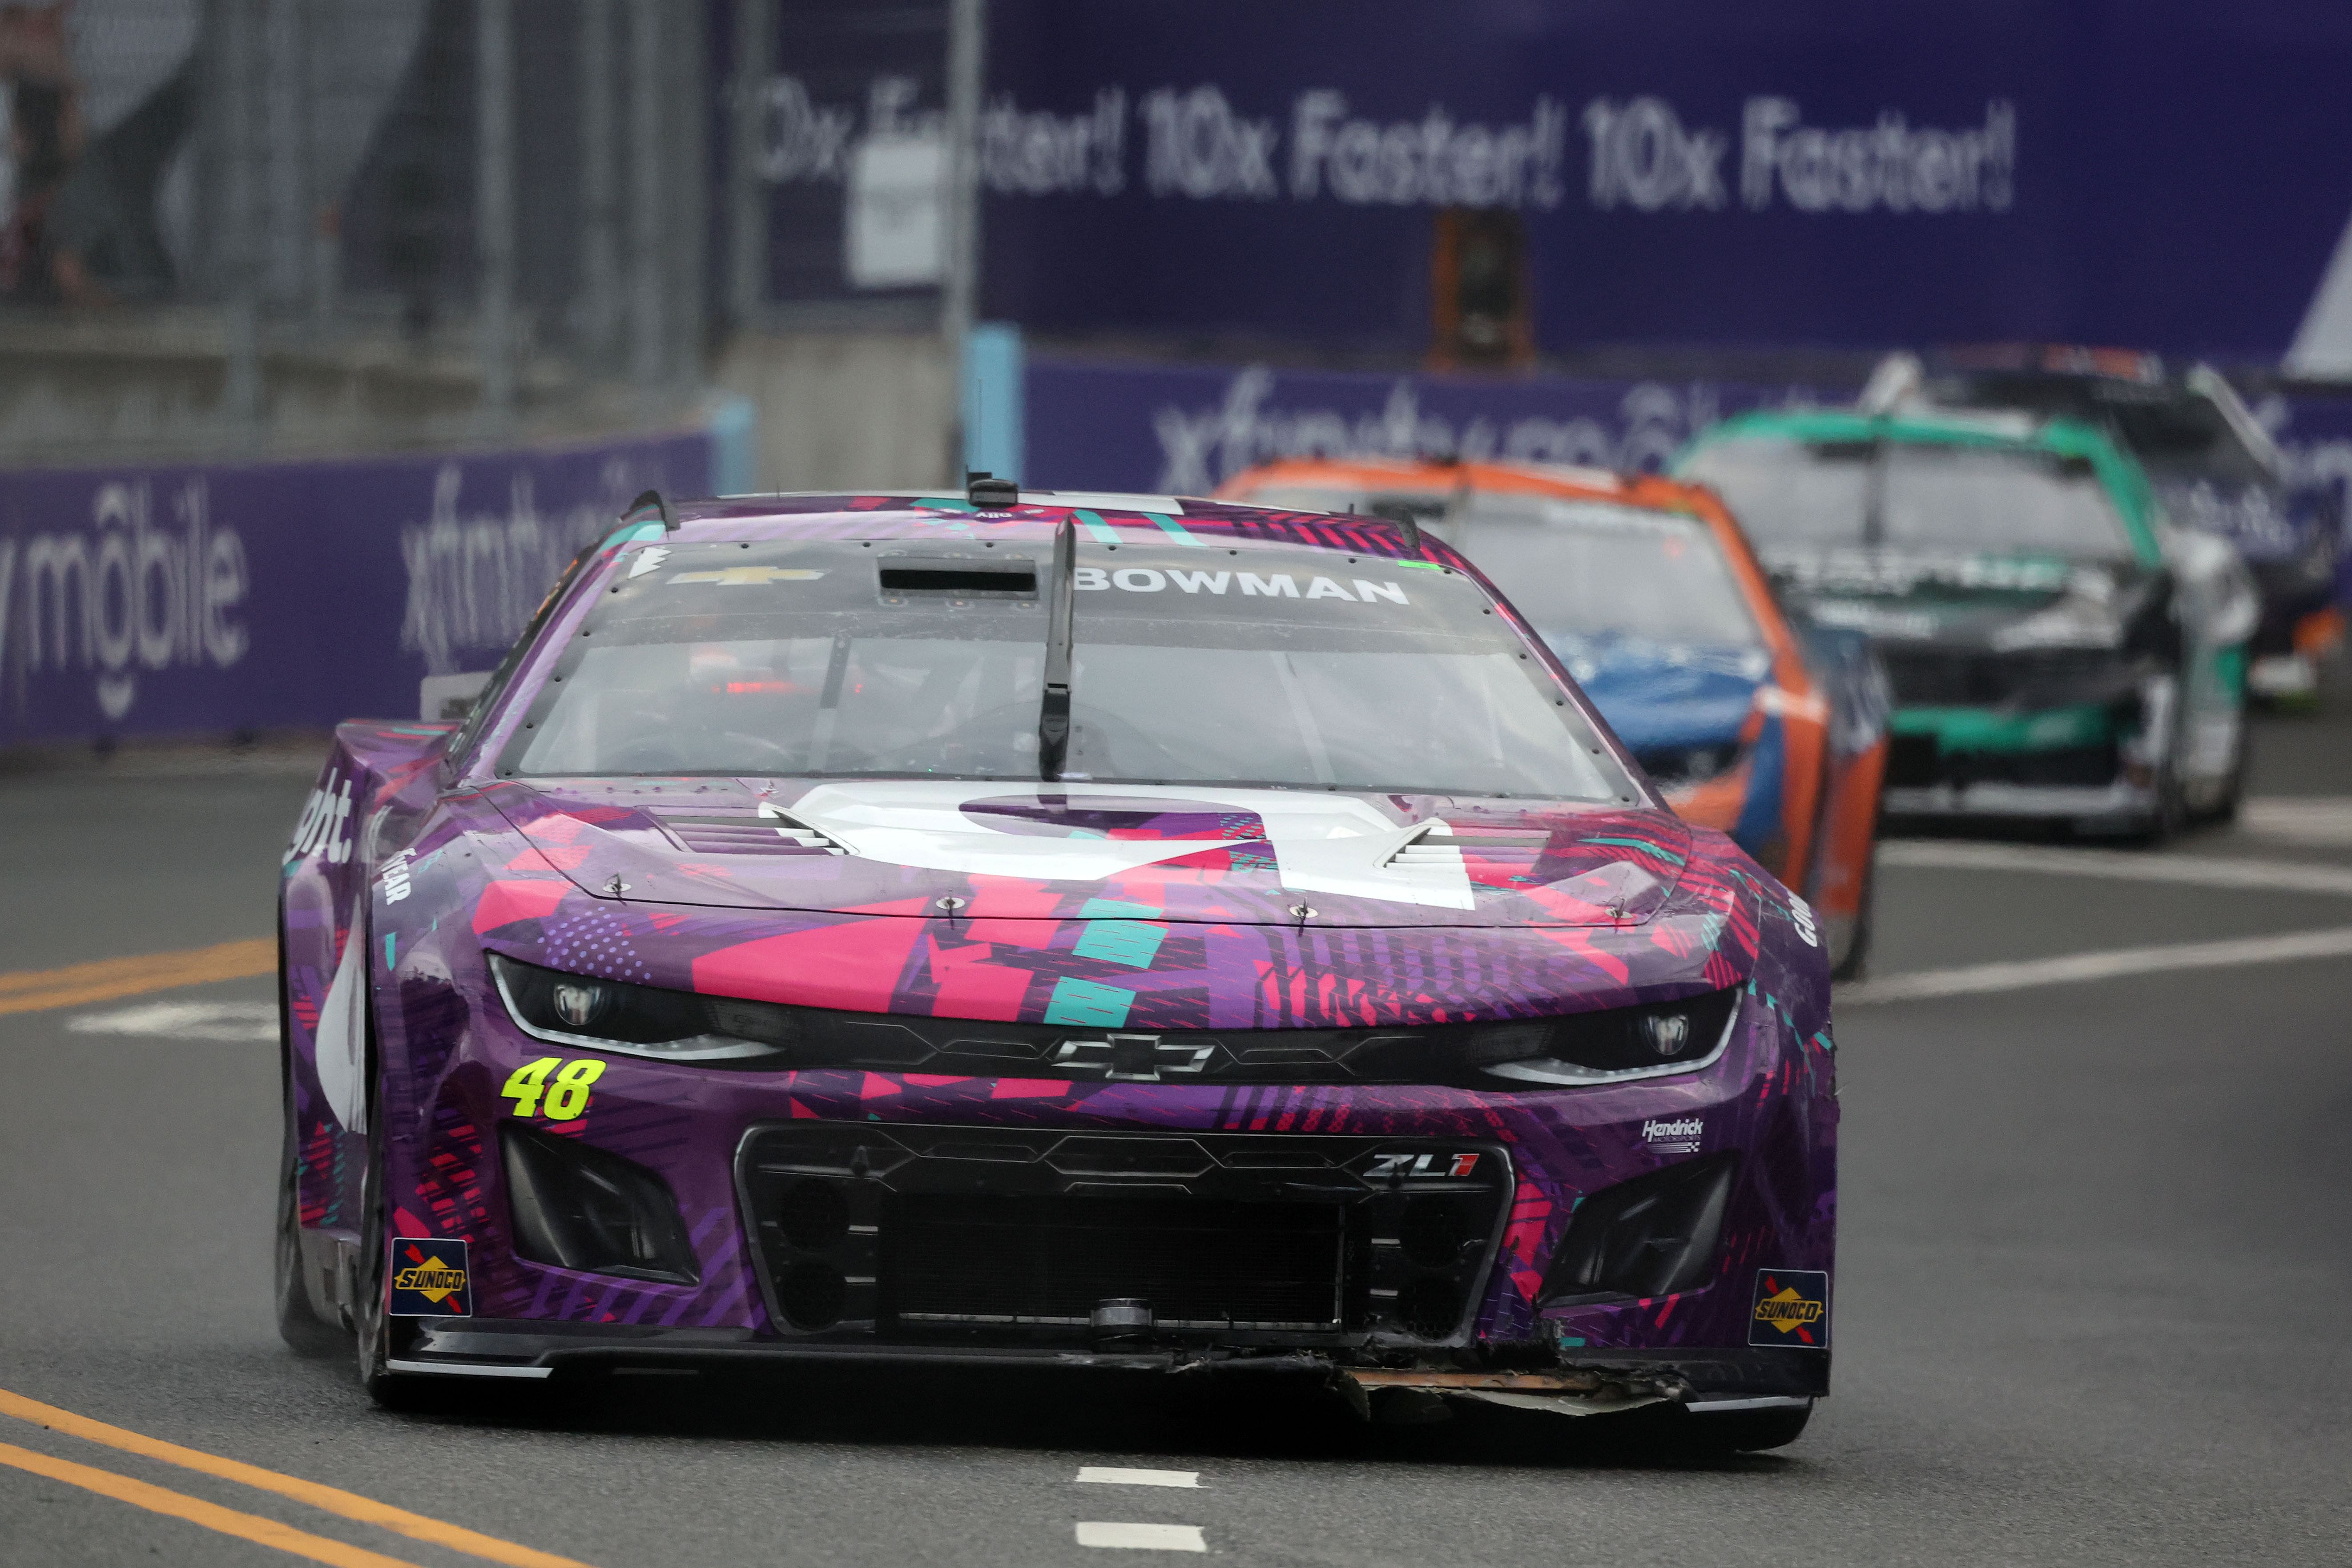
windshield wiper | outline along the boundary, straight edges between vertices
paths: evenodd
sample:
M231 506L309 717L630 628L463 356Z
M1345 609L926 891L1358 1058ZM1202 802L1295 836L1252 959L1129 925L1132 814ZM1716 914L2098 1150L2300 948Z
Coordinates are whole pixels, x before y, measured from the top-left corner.
M1075 554L1075 522L1066 512L1057 531L1052 557L1048 629L1043 694L1038 729L1040 780L1058 783L1066 756L1070 727L1070 685L1073 631Z

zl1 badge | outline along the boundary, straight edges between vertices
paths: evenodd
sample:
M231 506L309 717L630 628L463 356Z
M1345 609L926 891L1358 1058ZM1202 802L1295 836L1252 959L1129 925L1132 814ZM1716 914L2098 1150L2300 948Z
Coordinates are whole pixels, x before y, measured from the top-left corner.
M1829 1342L1827 1272L1760 1268L1758 1272L1749 1323L1748 1343L1752 1346L1774 1346L1826 1351Z
M394 1317L470 1317L470 1293L467 1242L458 1240L398 1237L393 1241L388 1314Z

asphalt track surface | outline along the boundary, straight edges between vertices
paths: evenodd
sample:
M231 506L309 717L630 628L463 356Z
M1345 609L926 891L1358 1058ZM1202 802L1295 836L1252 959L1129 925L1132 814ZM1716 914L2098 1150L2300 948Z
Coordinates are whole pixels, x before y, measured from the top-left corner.
M1911 1000L1863 989L1840 1001L1843 1152L1835 1392L1797 1445L1772 1455L1689 1466L1632 1452L1600 1422L1486 1409L1431 1427L1370 1427L1305 1392L1192 1399L1129 1381L860 1374L744 1380L633 1378L566 1395L500 1386L423 1415L373 1409L343 1363L299 1361L276 1340L268 1310L276 1066L249 1022L270 994L258 976L89 999L124 982L76 965L268 936L277 858L309 781L284 766L114 764L0 777L0 1559L1 1563L553 1565L541 1552L603 1568L729 1564L1073 1564L1191 1559L1082 1544L1103 1523L1196 1527L1159 1538L1239 1563L1370 1564L1786 1563L2341 1563L2352 1560L2352 956L2263 962L2260 941L2225 965ZM2067 850L2023 844L2005 866L1966 865L1967 844L1912 839L1882 872L1877 975L2352 927L2352 895L2060 872ZM2263 724L2254 826L2201 835L2155 863L2220 861L2352 869L2352 710ZM173 1460L103 1429L57 1430L27 1399L196 1452ZM1196 1487L1080 1482L1082 1466L1177 1472ZM385 1527L317 1483L421 1516Z

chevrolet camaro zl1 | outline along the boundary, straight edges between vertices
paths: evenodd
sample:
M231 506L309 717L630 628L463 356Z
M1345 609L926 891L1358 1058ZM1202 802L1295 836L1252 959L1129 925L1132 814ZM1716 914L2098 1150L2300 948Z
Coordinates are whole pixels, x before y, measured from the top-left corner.
M976 479L965 492L771 497L670 505L650 495L573 563L460 721L342 725L288 852L282 886L285 1127L277 1311L297 1347L352 1346L368 1390L392 1402L441 1380L539 1380L581 1368L897 1360L1298 1374L1373 1413L1451 1397L1595 1415L1652 1404L1695 1444L1756 1449L1790 1441L1829 1384L1837 1110L1827 966L1814 914L1719 833L1686 824L1643 782L1545 644L1463 558L1409 523L1175 498L1054 495Z

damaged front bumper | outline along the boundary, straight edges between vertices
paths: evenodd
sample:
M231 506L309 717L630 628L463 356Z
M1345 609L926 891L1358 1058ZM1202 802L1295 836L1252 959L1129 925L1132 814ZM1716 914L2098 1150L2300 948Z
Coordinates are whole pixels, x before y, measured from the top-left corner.
M1401 1392L1567 1415L1609 1414L1671 1402L1697 1413L1803 1406L1828 1394L1828 1357L1783 1350L1565 1351L1559 1365L1540 1369L1464 1368L1454 1357L1412 1365L1374 1364L1362 1353L1268 1346L1246 1349L1136 1343L1073 1347L782 1342L737 1330L667 1329L471 1319L427 1320L390 1370L405 1375L530 1381L613 1372L721 1373L751 1367L892 1366L906 1369L1068 1371L1160 1374L1191 1380L1283 1378L1328 1387L1363 1415L1375 1400Z

